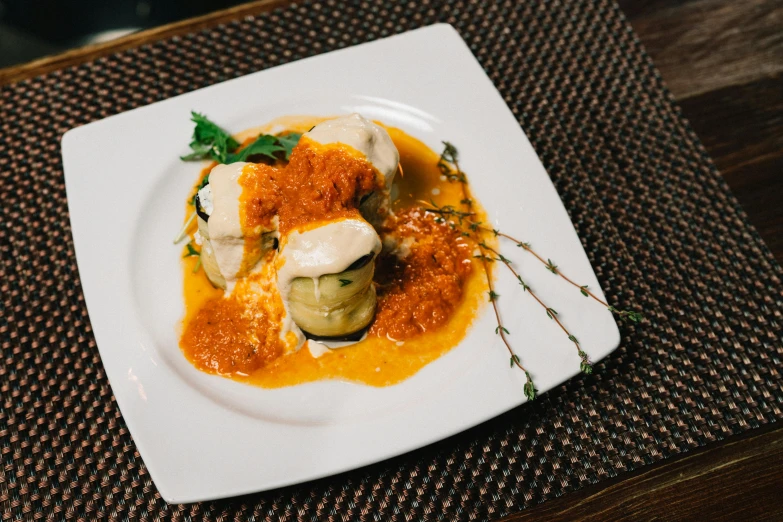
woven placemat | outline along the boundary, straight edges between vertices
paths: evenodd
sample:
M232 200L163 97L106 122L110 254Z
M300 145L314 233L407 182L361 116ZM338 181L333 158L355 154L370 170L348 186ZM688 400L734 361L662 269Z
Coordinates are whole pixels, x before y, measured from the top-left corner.
M531 2L421 1L402 4L371 2L308 2L133 49L2 88L0 111L0 342L0 509L4 518L175 520L411 520L492 519L613 476L781 418L781 389L781 271L690 130L615 4L605 0ZM257 495L185 506L167 505L156 492L113 398L93 338L77 272L66 205L59 140L69 128L257 70L441 21L454 24L511 107L554 180L610 301L643 307L648 321L636 327L622 325L622 346L589 376L578 377L537 400L467 432L403 456L343 475Z

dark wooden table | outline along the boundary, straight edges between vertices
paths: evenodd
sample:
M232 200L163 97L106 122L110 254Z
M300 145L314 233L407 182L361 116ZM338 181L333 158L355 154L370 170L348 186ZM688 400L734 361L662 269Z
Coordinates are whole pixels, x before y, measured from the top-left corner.
M755 226L779 262L783 262L783 2L777 0L622 0L618 1L690 123ZM783 520L783 504L777 500L783 491L783 425L756 430L575 492L506 519L510 521L545 520L607 521L612 520Z
M661 72L674 97L753 223L778 260L783 263L783 1L773 0L620 0L620 5ZM783 490L783 426L775 425L755 430L569 494L505 519L509 521L545 520L783 520L783 504L777 500ZM144 32L0 71L0 84L30 77L170 35L183 33L278 5L286 0L265 0Z

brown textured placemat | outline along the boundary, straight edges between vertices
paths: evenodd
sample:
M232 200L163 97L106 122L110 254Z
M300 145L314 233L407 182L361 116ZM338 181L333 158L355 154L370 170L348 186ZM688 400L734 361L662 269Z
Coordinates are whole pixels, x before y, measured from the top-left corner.
M169 520L235 519L270 520L438 520L495 518L572 490L778 419L781 415L781 271L690 130L615 4L605 0L530 2L429 1L404 3L331 1L299 4L180 37L175 37L0 88L0 315L0 510L5 521L19 518ZM250 72L440 21L453 24L463 36L521 123L556 184L610 301L644 307L648 321L638 327L622 326L623 346L597 366L595 375L576 378L532 402L465 433L389 461L327 479L252 496L184 506L166 505L157 493L116 406L94 342L80 286L70 233L58 139L71 127Z

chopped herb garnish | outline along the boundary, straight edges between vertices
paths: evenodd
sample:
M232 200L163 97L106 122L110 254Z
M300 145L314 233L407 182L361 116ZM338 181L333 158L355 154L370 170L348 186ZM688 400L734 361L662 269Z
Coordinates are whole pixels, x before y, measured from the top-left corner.
M340 283L341 283L341 287L344 287L352 283L353 282L352 280L344 279L339 279Z
M191 243L188 243L186 246L187 253L182 257L187 257L196 256L200 255L200 252L193 247Z

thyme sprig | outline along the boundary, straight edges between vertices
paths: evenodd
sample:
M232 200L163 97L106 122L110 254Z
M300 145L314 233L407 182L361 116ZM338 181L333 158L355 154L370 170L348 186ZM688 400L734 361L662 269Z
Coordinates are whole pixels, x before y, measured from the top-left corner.
M454 145L447 141L443 141L444 149L441 154L437 165L443 175L450 181L456 181L465 184L467 183L466 175L462 172L459 166L458 155L458 151ZM466 196L463 201L467 200L470 203L466 203L469 207L472 201Z
M437 165L443 176L450 181L461 183L463 196L460 201L461 209L451 205L439 206L432 200L424 206L424 211L438 215L437 222L448 223L453 230L459 227L463 236L472 240L478 245L479 253L473 256L481 261L486 275L489 288L489 299L492 304L497 321L496 334L500 335L510 354L510 365L519 367L525 374L527 379L524 389L525 395L532 400L537 394L530 374L524 367L508 341L509 331L503 324L497 302L500 296L494 290L489 271L489 263L497 261L503 263L519 282L525 292L529 293L545 311L547 317L554 321L574 345L580 360L580 370L587 375L593 372L593 366L587 353L583 350L577 337L568 330L554 308L547 306L523 279L509 260L496 249L484 241L483 234L492 233L495 238L500 237L513 241L516 245L531 254L553 274L558 276L579 290L581 294L599 303L621 320L637 323L642 321L644 316L639 312L619 309L609 304L594 294L587 285L580 285L565 275L556 263L549 258L545 259L534 250L529 242L519 240L497 229L489 227L475 219L476 214L473 210L473 201L469 193L466 174L460 169L458 151L453 144L443 141L444 148Z
M492 233L496 237L502 237L512 241L519 247L531 254L544 265L547 270L560 277L571 285L578 289L583 296L591 298L602 305L609 311L616 315L621 321L629 321L635 323L642 322L644 315L636 311L619 309L609 304L590 291L587 285L580 285L565 275L559 267L550 259L545 259L532 248L530 242L524 242L497 229L487 227L482 223L469 219L476 213L454 212L453 207L447 206L440 207L431 202L432 208L425 208L424 211L439 213L445 220L450 216L457 218L460 223L466 222L470 230Z
M554 320L566 335L569 340L574 344L580 358L581 359L580 368L583 373L590 374L593 370L592 365L586 353L581 347L577 339L565 326L558 316L558 312L553 308L546 305L540 297L525 283L516 269L512 266L511 261L500 254L497 250L483 242L479 244L480 249L491 252L497 256L496 259L504 264L511 272L524 288L522 289L531 295L545 311L550 320Z
M495 293L489 269L487 265L488 261L485 255L481 259L489 288L489 299L492 305L498 325L494 332L500 336L510 355L510 367L518 367L525 375L526 381L523 387L523 393L530 401L535 399L538 391L535 387L531 376L529 372L523 365L520 358L514 351L508 339L510 332L503 325L497 302L499 295Z
M472 218L476 214L471 210L473 202L469 193L466 176L459 167L457 149L451 143L444 141L444 150L439 159L438 166L444 176L450 181L461 182L462 196L460 203L467 209L463 211L452 206L439 207L434 201L430 202L432 209L425 208L425 211L439 214L440 219L445 220L449 217L457 220L457 224L450 222L453 229L458 225L463 235L477 243L484 243L480 238L474 237L479 235L479 226ZM538 393L530 373L523 365L520 358L514 351L508 339L510 332L503 324L498 305L499 294L495 293L488 264L494 261L492 257L487 255L485 250L481 249L481 255L477 256L482 262L489 289L489 297L497 322L495 333L500 336L510 355L510 368L515 366L525 373L526 382L523 386L523 392L528 400L534 400Z

